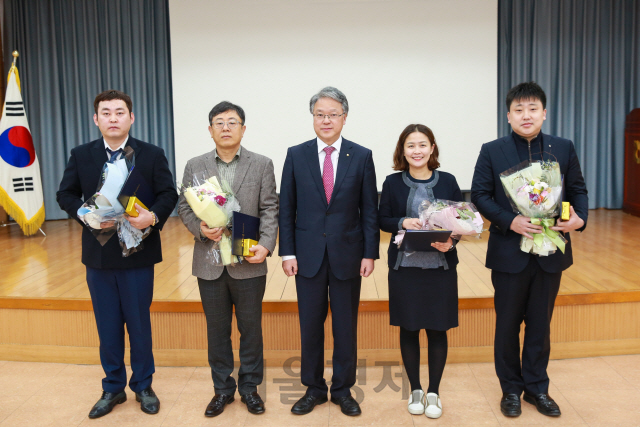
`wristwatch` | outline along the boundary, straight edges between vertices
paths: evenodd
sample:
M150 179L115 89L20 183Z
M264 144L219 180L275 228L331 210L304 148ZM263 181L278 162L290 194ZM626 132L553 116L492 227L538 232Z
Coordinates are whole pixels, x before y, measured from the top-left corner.
M153 220L152 224L150 225L153 226L154 226L159 222L157 217L155 213L151 211L148 211L151 213Z

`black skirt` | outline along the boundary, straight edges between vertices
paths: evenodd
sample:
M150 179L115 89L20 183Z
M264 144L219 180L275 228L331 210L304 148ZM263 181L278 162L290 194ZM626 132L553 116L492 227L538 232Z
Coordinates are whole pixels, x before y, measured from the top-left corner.
M390 324L394 326L400 326L408 330L430 329L444 331L458 326L458 301L457 272L455 266L446 271L443 267L435 269L425 269L413 267L401 267L397 270L390 269L388 274Z

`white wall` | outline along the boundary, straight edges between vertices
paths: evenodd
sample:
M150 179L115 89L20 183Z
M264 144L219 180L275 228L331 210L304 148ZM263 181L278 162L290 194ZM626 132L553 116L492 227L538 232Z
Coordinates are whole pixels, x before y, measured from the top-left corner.
M218 102L227 100L243 107L247 115L244 147L273 158L278 184L287 148L315 137L308 105L310 97L325 85L335 86L346 94L351 109L342 136L373 150L379 190L386 175L391 174L392 155L399 133L410 123L424 123L432 129L439 144L442 170L454 173L462 189L470 189L473 170L481 144L497 137L497 0L345 0L341 1L285 0L246 0L224 1L196 0L170 0L170 12L177 175L180 180L187 160L212 149L213 143L207 131L209 110Z

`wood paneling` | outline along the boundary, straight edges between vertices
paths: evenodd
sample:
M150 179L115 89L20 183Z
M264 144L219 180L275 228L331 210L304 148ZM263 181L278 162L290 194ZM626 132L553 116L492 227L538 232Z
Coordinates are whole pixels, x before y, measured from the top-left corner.
M99 349L94 347L45 346L10 344L0 344L0 360L80 364L100 364ZM551 354L551 359L561 359L631 354L637 354L640 347L640 339L627 339L625 340L613 340L557 343L552 345ZM207 350L187 350L157 349L153 351L156 366L208 366ZM447 363L470 363L493 362L493 346L484 346L482 347L453 347L449 349ZM374 366L376 362L389 361L402 363L400 349L359 349L357 358L366 360L367 366ZM300 350L264 350L265 366L282 367L287 359L300 357ZM421 352L421 364L427 364L427 352ZM330 360L332 356L332 350L325 350L325 360ZM129 365L129 353L125 352L125 363ZM238 350L233 350L235 360L239 360Z
M551 327L551 340L557 357L582 357L592 354L619 354L640 352L640 302L616 303L560 306L556 308ZM92 311L13 309L1 308L0 313L0 346L18 347L21 351L10 357L0 356L12 360L32 360L34 349L51 350L53 360L58 357L82 361L72 363L91 363L99 343ZM206 363L206 321L203 313L153 312L152 316L154 353L158 364L168 365L204 357L202 363ZM495 316L493 308L463 310L459 312L459 327L448 331L451 356L456 361L477 361L486 359L486 352L493 347ZM399 346L399 328L390 326L388 312L363 311L359 314L358 335L358 351L379 358L386 354L397 353ZM299 320L295 312L263 313L263 330L265 354L280 355L299 355L300 345ZM330 353L333 346L331 331L332 323L330 315L325 325L325 349ZM231 336L233 348L238 350L239 336L234 317ZM421 333L421 347L427 347L426 336ZM76 354L66 349L83 349ZM186 352L184 356L177 356L181 352Z

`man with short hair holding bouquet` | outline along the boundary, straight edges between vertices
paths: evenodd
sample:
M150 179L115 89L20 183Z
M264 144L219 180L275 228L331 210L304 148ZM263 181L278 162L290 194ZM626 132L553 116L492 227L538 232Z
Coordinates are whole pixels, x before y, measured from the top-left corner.
M162 261L160 232L174 208L178 198L175 188L175 182L163 150L154 144L143 142L129 135L130 129L135 120L130 96L118 90L107 90L97 95L94 101L94 121L102 137L89 143L79 145L72 149L57 194L57 200L61 208L82 225L82 262L86 267L86 280L90 292L100 343L100 359L106 377L102 380L102 394L87 416L93 420L111 412L115 406L126 401L127 374L125 364L125 324L129 337L132 375L128 385L134 392L143 412L154 415L160 411L160 401L151 386L155 369L152 347L152 336L150 314L154 285L154 265ZM116 162L128 154L132 154L136 169L151 188L156 201L146 209L136 204L137 216L126 216L125 220L138 230L152 229L144 241L144 248L124 257L118 237L111 237L102 245L93 234L92 227L79 218L77 210L96 193L96 186L103 178L103 168L106 162ZM95 223L96 228L113 228L112 220Z
M492 269L492 281L495 291L496 328L494 352L496 370L502 389L501 411L507 417L518 417L521 413L520 395L524 392L524 400L535 405L539 412L548 416L560 416L560 409L548 393L549 381L547 370L550 351L550 324L556 297L558 293L562 274L573 262L569 232L585 230L588 212L588 197L578 158L572 141L542 133L541 128L546 116L546 95L540 86L533 82L526 82L513 87L507 95L508 120L513 130L511 134L483 145L476 165L472 184L471 199L481 213L491 222L486 263L486 267ZM563 177L564 191L562 200L571 204L569 220L556 219L556 224L547 228L563 235L567 242L563 249L550 253L546 256L528 250L531 246L521 245L522 236L532 240L536 234L544 233L553 234L528 217L515 213L500 177L502 173L526 161L559 168ZM521 363L519 339L520 325L525 320L525 333Z
M214 263L208 256L214 243L222 240L225 227L210 226L195 214L184 193L180 197L178 212L185 226L195 237L192 273L197 277L202 303L207 322L208 354L215 394L205 410L205 416L212 417L220 415L228 404L233 403L236 388L250 413L259 414L266 412L264 403L257 391L257 386L262 383L264 372L262 326L262 300L265 292L267 268L265 260L275 249L278 225L278 202L273 164L271 159L248 150L240 145L245 131L245 112L240 106L224 101L215 105L209 114L209 132L216 145L212 151L189 160L184 171L183 186L188 187L197 179L207 179L228 189L240 205L240 212L260 219L258 244L249 249L255 255L246 257L241 264L232 265L228 262ZM231 326L234 306L240 337L238 384L231 375L234 369L234 360L231 341ZM224 205L230 202L223 199L215 202Z

